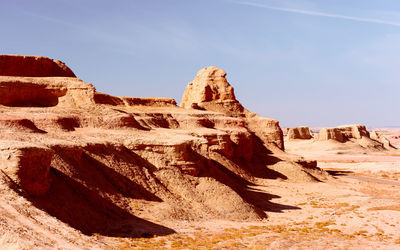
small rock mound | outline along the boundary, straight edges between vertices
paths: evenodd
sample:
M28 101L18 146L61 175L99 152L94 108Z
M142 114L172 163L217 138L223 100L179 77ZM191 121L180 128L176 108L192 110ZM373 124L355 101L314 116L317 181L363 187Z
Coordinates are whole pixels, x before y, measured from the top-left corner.
M0 76L11 76L34 77L76 77L72 70L66 66L63 62L57 60L53 60L45 57L35 56L6 55L0 55Z
M289 140L296 139L310 139L312 138L309 127L295 127L293 128L289 128L287 132L287 137Z

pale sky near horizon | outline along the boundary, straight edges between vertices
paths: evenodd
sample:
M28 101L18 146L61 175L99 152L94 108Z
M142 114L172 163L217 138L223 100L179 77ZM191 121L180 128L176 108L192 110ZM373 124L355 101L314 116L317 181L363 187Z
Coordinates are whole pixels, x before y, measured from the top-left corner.
M116 1L94 0L26 0L0 1L0 26L1 30L0 54L40 55L64 61L80 79L92 83L98 91L114 95L143 97L152 96L172 97L179 102L187 84L202 67L214 65L224 69L238 99L246 108L261 115L279 120L282 126L335 126L345 124L360 123L369 126L400 126L400 2L396 0L157 0L122 0Z

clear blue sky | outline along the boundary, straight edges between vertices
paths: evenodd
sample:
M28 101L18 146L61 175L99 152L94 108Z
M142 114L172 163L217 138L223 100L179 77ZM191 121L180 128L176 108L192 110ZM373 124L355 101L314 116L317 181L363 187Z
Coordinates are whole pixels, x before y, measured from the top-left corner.
M313 126L333 126L351 123L361 123L370 126L400 125L400 1L396 0L188 0L39 0L0 1L0 46L1 54L20 54L45 56L64 61L83 80L94 84L98 91L121 96L162 96L175 98L179 102L187 84L202 67L214 65L225 70L238 98L245 107L264 116L278 119L282 126L308 125Z

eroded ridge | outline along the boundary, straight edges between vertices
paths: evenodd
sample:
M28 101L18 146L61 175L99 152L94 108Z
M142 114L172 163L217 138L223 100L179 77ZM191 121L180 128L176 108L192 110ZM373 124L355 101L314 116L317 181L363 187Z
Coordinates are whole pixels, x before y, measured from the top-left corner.
M106 236L133 237L148 233L160 235L174 233L171 229L153 222L167 220L202 220L207 219L260 220L267 217L267 212L279 210L282 206L269 202L272 196L253 191L248 185L256 185L266 179L315 182L330 178L326 172L318 168L315 161L306 161L301 157L285 153L282 131L277 120L262 117L245 109L236 98L223 70L214 67L208 67L200 71L187 88L180 108L171 98L150 98L116 97L96 92L94 86L71 76L48 75L26 76L0 76L0 144L1 170L9 178L8 187L20 191L33 206L45 211L51 216L86 234L98 233ZM15 67L21 67L31 57L20 57ZM24 72L20 69L12 72Z

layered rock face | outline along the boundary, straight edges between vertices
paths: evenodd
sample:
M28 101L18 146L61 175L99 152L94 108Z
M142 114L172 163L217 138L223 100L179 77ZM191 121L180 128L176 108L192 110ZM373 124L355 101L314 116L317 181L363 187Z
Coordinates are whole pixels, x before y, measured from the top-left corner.
M95 89L92 85L84 82L76 78L75 74L62 62L43 57L29 56L0 55L0 105L15 107L50 107L58 105L65 107L76 107L93 105Z
M319 133L318 140L322 141L329 140L334 140L336 141L343 142L347 141L351 139L360 139L363 137L369 138L369 133L365 126L356 124L354 125L345 125L334 128L323 128Z
M276 145L279 149L284 150L283 133L277 120L262 117L245 109L236 98L235 96L233 87L229 84L226 78L226 72L214 66L204 68L199 71L193 81L188 84L181 101L180 106L187 109L191 108L219 112L234 117L243 118L247 124L247 128L258 136L264 143Z
M160 97L154 98L149 98L127 97L117 97L102 93L100 93L96 92L94 96L94 102L97 104L102 104L114 106L144 106L161 107L176 106L177 104L175 100L171 98L164 98Z
M0 55L0 76L12 76L35 77L76 77L72 70L67 67L63 62L55 60L50 59L45 57L35 56L29 56L7 55Z
M356 139L360 139L363 137L367 137L369 138L370 136L368 131L364 125L354 124L356 125L345 125L337 127L339 130L344 136L344 137L348 139L352 138Z
M391 143L389 139L388 139L384 136L380 134L376 131L372 131L370 134L370 138L379 142L383 144L384 148L389 149L395 149L395 148Z
M181 105L186 108L178 107L172 98L150 98L116 97L96 92L93 86L74 77L61 77L57 74L51 76L37 73L37 76L0 76L0 168L12 181L18 190L28 196L42 210L86 234L103 233L139 232L142 228L137 225L138 217L150 217L161 221L165 219L222 219L251 220L265 218L270 202L260 200L259 194L248 189L248 184L256 184L256 180L267 178L289 179L295 181L317 181L330 177L315 164L285 153L282 134L278 121L261 117L245 109L235 98L234 91L225 78L226 73L218 68L204 68L186 90ZM31 57L21 57L17 60L25 63L5 66L13 69L31 61ZM164 228L152 224L147 226L153 230ZM12 72L26 72L24 68ZM49 68L43 72L52 72Z
M296 127L294 128L289 128L287 132L287 137L289 140L296 139L310 139L312 138L309 127Z
M369 133L364 125L344 125L339 127L331 128L325 128L321 129L318 138L318 140L322 141L325 140L335 140L340 142L344 142L351 139L360 139L363 137L370 138L370 137Z
M41 146L23 142L4 140L6 141L0 141L0 169L6 174L18 185L31 194L36 195L40 195L46 193L51 185L48 176L50 168L50 163L54 152L48 148Z
M70 107L85 106L94 104L93 98L95 90L93 86L74 77L73 78L59 77L18 77L0 76L0 105L15 107L50 107L58 105L66 107Z
M340 142L345 142L346 140L346 139L338 128L322 128L319 133L318 136L318 140L321 141L332 140Z
M236 100L233 87L228 82L226 78L226 72L216 67L212 66L201 69L197 74L193 81L188 84L182 98L180 105L181 107L186 108L204 109L213 111L226 113L235 116L240 116L244 111L243 106Z
M387 149L390 150L394 148L386 138L377 134L376 132L369 133L365 126L356 124L354 125L346 125L340 126L333 128L325 128L321 129L317 138L318 141L326 141L330 140L342 143L348 142L352 142L357 144L365 149L378 150L383 150Z

